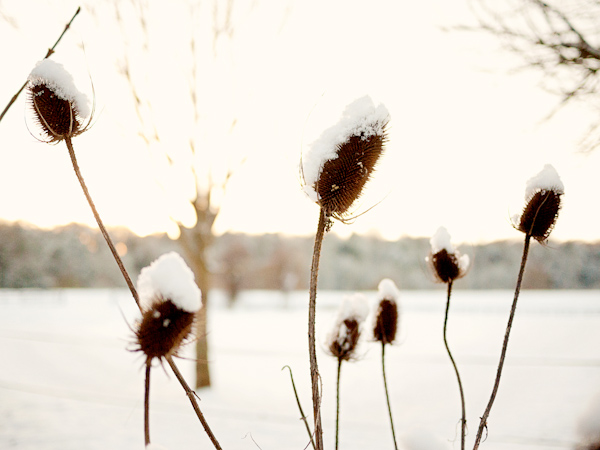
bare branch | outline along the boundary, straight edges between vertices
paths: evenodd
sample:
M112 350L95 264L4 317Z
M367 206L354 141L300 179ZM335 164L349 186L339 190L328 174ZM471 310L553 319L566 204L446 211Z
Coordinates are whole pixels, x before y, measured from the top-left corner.
M55 49L69 28L76 17L81 11L81 7L78 7L75 13L70 20L65 26L62 32L57 40L51 48L49 48L46 54L43 59L46 59L52 55L55 51ZM27 80L25 82L8 103L0 115L0 122L10 108L16 101L21 92L23 91L27 84Z

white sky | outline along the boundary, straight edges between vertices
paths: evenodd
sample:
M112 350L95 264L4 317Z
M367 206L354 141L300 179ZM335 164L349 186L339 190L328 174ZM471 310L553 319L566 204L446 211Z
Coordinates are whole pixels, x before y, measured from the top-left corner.
M188 137L194 133L216 171L243 155L246 159L231 178L216 231L271 232L313 235L319 212L302 191L297 168L301 153L323 130L336 123L345 105L366 94L386 106L391 116L388 150L358 209L358 214L376 205L350 225L336 223L332 229L341 234L376 232L391 240L404 235L431 236L441 225L447 228L456 244L522 237L510 226L510 217L522 209L525 183L548 163L555 167L565 186L564 207L551 239L600 240L599 211L589 202L599 191L600 154L577 154L577 143L595 116L583 106L569 106L547 121L542 120L560 100L540 89L538 73L507 74L519 61L498 50L498 42L483 35L443 31L439 28L474 22L464 1L428 0L406 4L388 1L326 1L258 0L252 3L239 0L241 18L232 46L222 40L217 60L211 59L209 41L198 42L198 50L207 56L199 61L200 124L193 126L187 86L189 55L187 51L190 14L173 1L148 20L164 33L152 42L155 59L139 71L148 80L148 93L157 94L155 118L165 124L161 132L163 148L187 150ZM95 6L96 16L84 9L54 55L89 92L89 75L93 80L98 105L93 127L73 141L81 169L106 225L124 225L141 234L175 230L170 215L190 224L193 215L180 194L191 190L185 164L178 158L173 170L165 170L159 144L150 150L137 135L138 127L126 85L116 70L115 55L121 54L121 36L101 6ZM0 124L0 219L21 220L45 227L72 222L95 223L78 185L64 145L51 146L37 142L28 131L26 109L23 95ZM2 109L80 4L69 0L2 1L3 12L16 18L19 28L0 22L1 50L0 101ZM209 30L210 7L194 11L203 24L196 28ZM141 55L136 41L128 46L135 60ZM233 119L238 121L232 133L228 133Z

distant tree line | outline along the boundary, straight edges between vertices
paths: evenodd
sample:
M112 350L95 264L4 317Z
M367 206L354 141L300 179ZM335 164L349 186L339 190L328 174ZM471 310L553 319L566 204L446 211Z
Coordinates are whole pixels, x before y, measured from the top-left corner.
M0 288L125 287L123 280L99 232L87 226L72 224L48 230L21 223L0 222ZM218 237L209 251L209 266L215 287L226 290L233 302L240 289L265 289L284 290L307 289L313 238L284 236L278 234L252 235L228 233ZM382 278L391 278L402 289L427 289L436 287L425 260L430 248L429 239L405 237L392 242L373 236L353 235L345 240L332 233L325 238L319 281L321 289L374 290ZM600 243L552 242L546 247L540 247L531 253L524 282L525 288L542 289L600 289ZM457 289L513 289L521 251L520 241L500 241L478 245L460 247L462 252L470 255L472 266L467 276L457 282ZM181 252L178 242L170 239L164 234L141 237L124 228L112 228L110 232L127 268L135 279L141 269L162 254L172 250Z

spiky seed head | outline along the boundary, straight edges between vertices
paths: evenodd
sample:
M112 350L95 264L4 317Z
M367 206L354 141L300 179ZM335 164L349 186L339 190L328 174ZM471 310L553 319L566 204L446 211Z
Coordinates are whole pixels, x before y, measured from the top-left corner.
M364 96L347 105L337 123L324 131L312 145L302 159L302 174L304 182L303 189L310 199L317 203L329 217L333 217L343 220L349 209L359 197L364 186L370 177L387 141L387 126L390 119L389 112L383 104L376 106L370 96Z
M519 231L529 235L541 243L545 243L554 227L556 223L561 206L561 193L554 190L540 190L533 195L526 205L520 218L518 226Z
M526 190L526 204L520 217L515 222L515 227L520 231L542 243L546 242L556 223L561 206L561 198L564 193L564 186L555 169L550 165L545 165L542 171L535 176L528 180Z
M330 217L342 217L360 196L365 185L370 178L377 162L383 151L386 140L385 125L381 129L381 133L369 136L359 135L352 135L346 142L337 145L336 151L337 157L326 161L315 186L319 199L318 203Z
M360 324L355 318L349 318L344 320L339 325L336 336L330 340L328 350L331 355L341 360L347 361L353 359L360 336Z
M448 283L465 275L461 273L458 259L455 254L448 253L447 249L442 249L442 250L430 256L430 259L434 274L439 281L444 283Z
M61 65L50 59L45 59L38 63L29 75L27 88L29 105L33 113L36 122L40 127L48 142L56 142L79 135L86 130L84 119L89 116L87 97L75 88L71 75Z
M384 298L379 303L376 315L374 330L373 331L374 339L384 344L391 344L395 339L397 331L398 315L398 310L396 302L391 299Z
M142 319L135 333L138 347L138 350L143 352L146 356L146 362L150 363L154 358L161 359L165 357L176 353L184 341L189 338L192 332L195 316L193 312L186 311L181 309L170 300L159 299L153 303L152 307L143 312Z
M444 283L449 283L455 280L463 277L467 273L470 261L468 255L461 255L459 251L455 249L451 242L451 237L445 227L440 227L433 236L430 241L431 245L431 253L426 259L437 281Z

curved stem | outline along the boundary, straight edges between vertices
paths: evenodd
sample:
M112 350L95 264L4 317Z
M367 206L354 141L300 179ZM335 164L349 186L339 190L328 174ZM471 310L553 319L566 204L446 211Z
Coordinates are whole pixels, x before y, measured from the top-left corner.
M109 247L112 254L130 290L137 305L141 308L138 294L135 288L111 239L102 221L88 190L78 165L72 142L70 137L66 137L65 142L67 146L74 170L89 205L91 209L102 234Z
M148 446L150 443L150 438L149 415L149 404L150 382L150 377L151 365L149 360L146 364L145 379L145 385L144 408L144 424L145 446Z
M193 408L205 431L212 443L216 450L222 450L220 445L209 426L204 416L199 407L197 400L196 393L190 388L185 379L174 362L171 355L165 357L170 366L186 393L191 403Z
M385 393L388 409L392 434L394 445L395 450L398 450L392 414L391 405L388 389L387 380L385 369L385 342L381 340L382 344L382 368L383 378Z
M341 371L342 359L338 358L337 376L336 391L336 421L335 444L335 449L338 450L339 436L339 423L340 401L340 385Z
M315 241L311 269L311 273L309 297L309 313L308 326L309 352L311 379L313 408L314 422L314 428L316 444L316 450L323 450L323 434L321 420L320 408L319 375L316 355L315 332L316 300L318 271L321 248L328 220L325 210L321 208Z
M286 365L281 369L287 368L289 369L291 381L294 393L301 416L301 419L304 423L309 436L312 447L315 448L315 444L313 438L307 419L302 408L293 377L292 370L290 366Z
M496 377L492 393L485 411L481 419L473 449L475 450L479 447L483 432L483 430L487 428L487 418L488 418L498 390L501 375L506 355L509 337L515 313L522 282L530 244L531 237L528 233L525 238L522 258L513 300L504 339Z
M461 419L461 450L465 450L466 422L466 416L465 397L459 371L451 352L447 340L447 325L449 313L450 301L453 281L449 281L447 291L447 299L445 313L443 332L443 339L445 347L455 372L459 387L461 404L461 410L462 414Z

